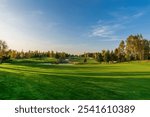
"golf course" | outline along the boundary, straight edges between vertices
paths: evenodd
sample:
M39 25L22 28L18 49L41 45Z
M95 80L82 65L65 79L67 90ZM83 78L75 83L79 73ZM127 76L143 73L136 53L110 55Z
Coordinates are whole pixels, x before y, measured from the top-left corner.
M48 0L0 0L0 100L150 100L150 26L150 0L138 0L136 1L126 0Z
M112 64L107 63L103 64L97 63L91 60L85 64L48 64L49 61L53 61L52 59L40 60L34 60L28 59L30 60L22 60L14 61L11 63L6 63L0 64L0 99L15 100L74 100L130 100L141 100L150 99L150 61L135 61Z

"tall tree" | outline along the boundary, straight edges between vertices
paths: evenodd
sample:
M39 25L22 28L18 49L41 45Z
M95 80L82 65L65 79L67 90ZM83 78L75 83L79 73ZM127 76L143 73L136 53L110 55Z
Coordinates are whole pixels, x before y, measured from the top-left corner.
M115 57L115 61L118 61L118 54L119 52L117 47L114 52Z
M125 60L125 42L122 40L119 45L118 50L118 55L117 53L118 59L120 62L126 61Z
M149 41L145 39L144 38L143 43L144 48L142 58L144 60L148 60L149 59L150 47L150 41Z
M8 48L7 43L4 41L0 40L0 63L4 62L3 61L3 57L4 59L7 55L6 56L6 51Z
M115 53L114 54L113 49L110 53L110 61L114 62L116 60Z
M104 60L105 62L109 62L110 60L110 52L111 51L107 50L104 55Z
M138 36L139 35L132 36L134 35L131 35L127 38L126 43L126 55L127 53L126 57L127 55L130 59L130 60L134 59L132 60L137 60L141 58L140 54L141 50L141 46L142 48L141 43L141 42Z

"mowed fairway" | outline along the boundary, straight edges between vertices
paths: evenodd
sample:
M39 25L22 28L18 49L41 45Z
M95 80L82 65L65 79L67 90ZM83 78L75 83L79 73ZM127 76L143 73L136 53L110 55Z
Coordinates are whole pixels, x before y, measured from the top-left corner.
M59 100L66 99L64 100L72 99L76 100L77 99L96 99L94 100L101 99L106 99L104 100L111 99L150 99L150 62L130 62L132 63L110 64L97 64L75 65L48 65L31 63L13 64L0 64L0 99L56 99L54 100L61 99Z

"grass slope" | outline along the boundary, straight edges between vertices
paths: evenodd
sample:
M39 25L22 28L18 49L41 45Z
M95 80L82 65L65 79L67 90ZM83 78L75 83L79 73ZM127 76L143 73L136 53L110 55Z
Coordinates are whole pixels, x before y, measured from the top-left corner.
M150 99L150 63L146 62L136 62L117 64L97 64L75 65L47 65L37 64L30 62L32 63L8 64L0 64L0 99L66 99L106 99Z

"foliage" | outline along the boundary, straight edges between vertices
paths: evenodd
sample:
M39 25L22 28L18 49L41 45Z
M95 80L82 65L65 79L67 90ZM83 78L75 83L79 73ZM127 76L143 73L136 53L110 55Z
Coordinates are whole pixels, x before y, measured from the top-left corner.
M6 52L8 47L5 41L0 40L0 63L2 63L11 57L9 57L9 55L8 57Z
M149 60L150 58L150 41L145 39L144 39L142 35L136 34L138 35L131 35L127 38L126 43L122 40L119 45L120 46L113 51L112 49L111 53L109 50L102 50L101 52L95 53L85 53L87 57L88 56L95 58L97 61L102 62L115 62L113 61L122 62L136 60Z

